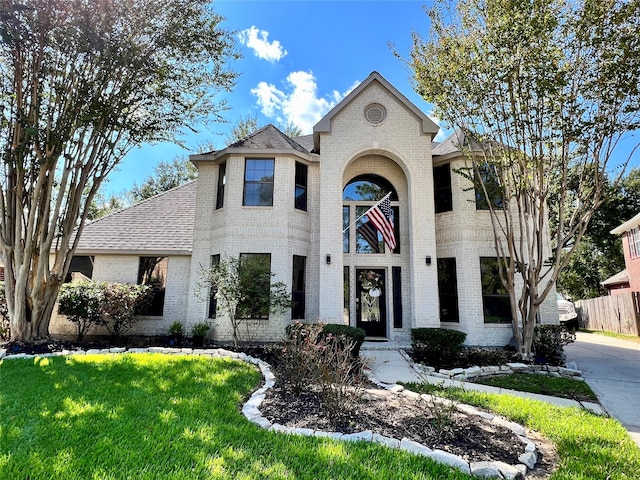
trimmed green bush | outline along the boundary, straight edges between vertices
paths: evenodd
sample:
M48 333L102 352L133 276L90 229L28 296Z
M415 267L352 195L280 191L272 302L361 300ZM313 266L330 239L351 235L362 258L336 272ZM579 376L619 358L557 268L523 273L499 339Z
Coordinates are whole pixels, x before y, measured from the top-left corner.
M435 367L439 367L455 363L463 348L463 344L466 338L466 333L455 330L440 328L415 328L411 330L412 344L414 357L417 361L424 362Z
M359 352L365 338L366 333L363 329L341 324L325 324L322 331L323 336L330 334L334 337L340 338L342 336L346 337L347 342L355 342L351 351L352 356L356 358L359 357Z
M533 344L534 346L536 363L541 363L553 365L563 365L562 357L563 351L563 347L574 342L576 338L575 332L562 325L539 325L535 327Z

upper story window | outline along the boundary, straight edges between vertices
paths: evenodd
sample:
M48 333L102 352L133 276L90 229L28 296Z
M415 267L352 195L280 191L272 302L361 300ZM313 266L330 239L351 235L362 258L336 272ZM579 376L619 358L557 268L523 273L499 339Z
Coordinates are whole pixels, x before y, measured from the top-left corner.
M495 209L504 209L504 196L502 187L500 184L498 175L495 165L485 164L478 166L475 173L476 179L475 191L476 207L477 210L489 210L490 206Z
M274 176L274 159L245 159L245 166L244 193L243 206L273 206Z
M452 196L451 177L450 164L446 164L438 167L434 167L433 171L434 185L434 189L435 213L440 213L450 211L452 211Z
M226 181L226 162L224 162L219 165L218 178L216 198L216 209L222 208L224 204L224 192Z
M358 253L385 253L385 243L382 235L364 214L370 208L385 197L389 192L391 202L397 203L398 197L396 190L385 178L371 174L369 175L361 175L354 178L346 185L343 192L343 253L351 251ZM393 223L396 246L392 253L400 253L399 222L399 206L391 206L391 219ZM350 246L352 238L355 234L355 250Z
M640 227L629 230L628 234L629 246L630 258L635 258L640 257Z
M295 208L300 210L307 211L307 181L308 167L304 164L296 161L295 166L295 179L294 202Z

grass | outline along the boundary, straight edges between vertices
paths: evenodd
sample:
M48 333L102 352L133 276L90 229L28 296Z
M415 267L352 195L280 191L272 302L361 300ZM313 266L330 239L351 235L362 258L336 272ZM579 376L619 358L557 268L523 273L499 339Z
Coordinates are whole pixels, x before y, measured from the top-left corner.
M638 336L626 334L617 333L605 331L596 330L580 329L579 331L587 333L596 334L616 338L637 343L640 343L640 337Z
M581 401L586 401L597 402L598 400L595 394L586 382L565 378L559 378L538 374L534 374L512 373L514 374L488 377L479 377L473 380L476 383L514 390L533 393L573 399Z
M640 471L640 450L619 422L613 419L599 416L578 408L563 408L543 402L506 395L490 394L468 391L458 388L442 388L434 385L422 384L407 384L407 388L422 393L433 393L451 398L466 403L489 409L542 434L552 441L556 446L559 459L558 468L550 478L554 480L586 480L599 479L618 480L637 479Z
M90 479L101 480L124 479L374 479L470 479L467 475L422 457L364 442L350 443L310 437L289 436L266 431L248 422L239 412L239 405L260 382L260 374L255 368L242 362L204 357L151 354L128 354L124 355L92 355L0 361L0 479Z

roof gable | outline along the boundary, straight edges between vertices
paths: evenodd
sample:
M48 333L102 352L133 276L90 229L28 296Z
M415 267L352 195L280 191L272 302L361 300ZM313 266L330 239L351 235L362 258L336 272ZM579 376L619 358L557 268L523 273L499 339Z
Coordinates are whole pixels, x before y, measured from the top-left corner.
M623 223L609 232L612 234L621 234L630 230L636 228L640 227L640 212L631 219Z
M313 128L314 136L314 149L316 152L319 148L319 134L331 131L331 120L344 109L356 98L373 83L377 83L393 96L420 120L421 126L421 133L429 135L433 139L438 132L440 127L392 85L377 72L374 71L361 83L319 121Z

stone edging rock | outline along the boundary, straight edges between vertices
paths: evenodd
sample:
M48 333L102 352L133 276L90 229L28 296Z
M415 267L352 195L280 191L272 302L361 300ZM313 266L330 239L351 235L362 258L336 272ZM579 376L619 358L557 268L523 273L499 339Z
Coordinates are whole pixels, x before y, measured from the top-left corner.
M506 375L514 373L523 373L540 374L560 378L568 378L580 381L584 381L581 371L573 368L562 367L546 365L532 365L521 363L508 363L502 366L488 366L482 367L474 366L467 368L443 369L437 370L433 367L415 363L404 350L400 350L400 352L418 374L424 376L461 381L467 381L475 378L487 376Z
M406 438L398 439L382 436L369 430L350 434L346 434L302 428L292 428L271 422L263 416L259 408L269 389L275 385L275 377L268 363L245 354L219 349L166 348L162 347L136 348L115 348L80 350L63 350L59 352L40 354L6 354L6 350L0 349L0 360L7 360L25 358L39 358L74 355L126 353L154 353L200 355L204 356L230 358L254 364L259 368L264 379L264 385L254 392L242 408L242 414L251 422L267 430L293 435L322 437L345 441L368 441L427 457L439 463L443 463L480 478L502 478L513 479L524 478L529 468L533 468L537 461L536 444L529 439L523 426L492 414L481 411L470 405L456 404L458 410L469 415L478 415L493 423L510 429L524 445L523 453L519 457L520 464L512 465L497 461L468 462L459 456L437 449L433 449ZM369 379L378 386L396 394L411 398L422 398L426 400L446 403L450 400L405 390L401 385L380 383L369 371Z

